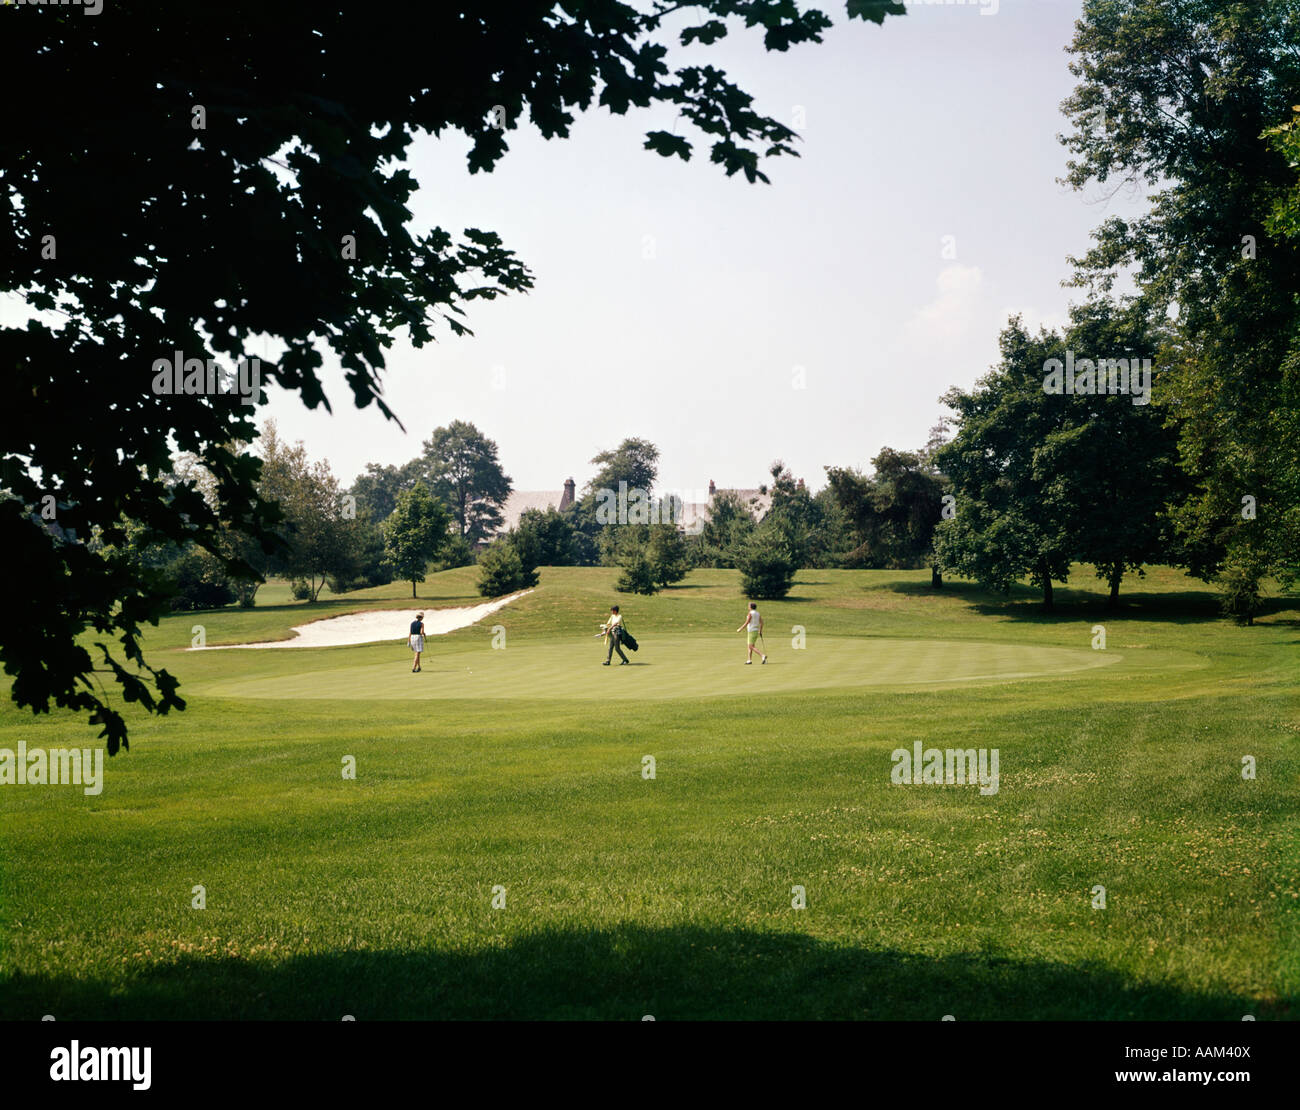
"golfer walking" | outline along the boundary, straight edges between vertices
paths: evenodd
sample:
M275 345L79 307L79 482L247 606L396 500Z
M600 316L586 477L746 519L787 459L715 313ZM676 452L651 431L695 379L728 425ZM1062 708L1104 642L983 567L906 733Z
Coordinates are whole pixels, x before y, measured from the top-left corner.
M421 671L421 655L424 649L424 636L423 613L418 613L411 623L408 638L408 643L414 654L412 673L417 673Z
M757 642L762 633L763 627L763 620L754 602L749 602L749 610L743 623L736 631L747 630L747 658L744 665L752 665L752 657L757 649ZM762 664L767 663L767 656L759 650Z
M608 645L607 658L603 665L611 665L612 656L615 651L620 655L621 665L628 665L629 661L621 646L623 632L622 619L618 605L611 606L609 617L604 624L600 626Z

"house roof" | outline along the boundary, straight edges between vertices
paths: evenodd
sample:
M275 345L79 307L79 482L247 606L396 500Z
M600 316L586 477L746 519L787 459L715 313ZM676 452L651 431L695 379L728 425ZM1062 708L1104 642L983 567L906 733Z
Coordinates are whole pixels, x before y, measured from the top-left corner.
M715 498L718 494L727 493L734 494L753 511L757 519L761 520L770 509L772 501L771 493L763 493L757 488L739 488L721 489L715 491Z
M757 521L761 521L770 509L772 500L771 495L763 493L757 488L716 488L707 502L683 502L678 525L689 533L698 532L710 515L710 505L718 494L734 493L750 510ZM512 491L501 508L502 522L497 534L503 534L516 527L523 513L531 509L543 511L549 508L559 509L564 503L565 489L550 491Z
M551 491L512 491L501 507L502 522L498 531L501 535L517 526L520 518L525 511L532 509L543 511L549 508L558 508L564 495L564 489Z
M770 494L763 494L757 488L747 489L736 488L732 489L715 488L714 492L707 502L683 502L679 525L689 533L698 532L710 517L712 501L719 495L725 493L735 494L750 510L756 521L762 521L770 509L772 499Z

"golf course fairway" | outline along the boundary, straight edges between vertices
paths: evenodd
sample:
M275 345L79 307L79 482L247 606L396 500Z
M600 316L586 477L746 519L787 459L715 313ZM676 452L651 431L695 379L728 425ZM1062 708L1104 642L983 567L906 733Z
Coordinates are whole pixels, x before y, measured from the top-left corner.
M105 760L100 794L71 785L0 789L0 1017L18 1019L610 1019L1144 1020L1294 1018L1300 989L1300 703L1296 697L1300 605L1277 593L1253 628L1221 620L1213 591L1178 571L1156 568L1127 585L1116 610L1090 567L1076 567L1049 614L1025 585L1003 598L957 580L931 589L928 571L801 571L787 599L760 602L769 664L745 666L744 597L736 571L700 570L650 598L615 592L616 568L542 568L539 587L474 625L428 639L422 674L413 674L401 624L384 643L281 650L190 650L289 638L295 625L367 609L428 612L480 604L473 567L431 575L412 600L409 582L298 604L281 581L262 586L256 607L171 615L147 634L146 660L178 677L187 709L157 718L129 705L131 750ZM998 753L997 786L897 779L897 758L922 748ZM0 707L0 747L98 747L93 730L69 712L36 715ZM641 646L630 666L606 666L596 627L616 602Z

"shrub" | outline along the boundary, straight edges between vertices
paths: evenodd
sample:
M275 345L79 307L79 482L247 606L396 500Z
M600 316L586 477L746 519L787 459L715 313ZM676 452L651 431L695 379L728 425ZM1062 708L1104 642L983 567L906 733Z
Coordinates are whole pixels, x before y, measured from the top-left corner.
M736 566L741 571L743 592L752 599L778 599L785 596L793 584L798 567L796 558L778 531L761 529L736 552Z
M751 508L734 491L723 490L712 499L708 518L698 536L693 541L698 547L697 565L721 568L737 567L736 557L743 545L752 535L756 526Z
M621 592L651 595L657 592L659 588L654 567L643 548L638 548L624 556L622 563L623 570L616 584L616 589Z
M438 558L432 563L431 568L434 573L471 565L474 563L474 550L470 540L456 532L449 536Z
M329 589L336 594L343 594L352 590L390 584L396 574L387 554L382 529L368 520L358 521L358 534L355 554L345 570L328 578Z
M218 608L231 604L236 600L236 594L219 561L209 553L196 547L192 547L179 555L166 569L167 577L171 579L175 592L169 604L173 611L191 611Z
M525 570L518 553L510 543L500 540L490 545L479 557L478 564L480 573L477 589L484 597L498 597L537 585L538 577L535 571Z
M234 597L241 608L254 608L256 594L262 583L256 579L246 578L231 578L230 583Z
M660 524L652 527L649 542L646 548L646 556L651 565L653 576L656 584L661 587L677 582L685 577L689 569L687 546L674 524Z
M510 533L510 540L518 552L525 568L530 570L538 566L572 566L576 560L575 549L575 532L569 515L560 513L551 507L544 511L532 509L523 512L516 528Z
M1254 618L1261 612L1263 601L1260 590L1260 571L1247 560L1235 560L1230 557L1218 578L1220 606L1224 614L1240 625L1253 625Z

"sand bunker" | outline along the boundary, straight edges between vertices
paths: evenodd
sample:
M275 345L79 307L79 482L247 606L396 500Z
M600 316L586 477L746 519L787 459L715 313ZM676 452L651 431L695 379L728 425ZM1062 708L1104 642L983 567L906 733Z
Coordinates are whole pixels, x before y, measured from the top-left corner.
M388 641L406 641L410 624L419 608L413 607L397 610L373 610L324 619L293 627L294 637L285 640L229 645L219 645L188 649L197 651L216 650L329 647L354 645ZM508 604L532 592L525 590L469 608L423 609L426 636L441 635L474 624Z

